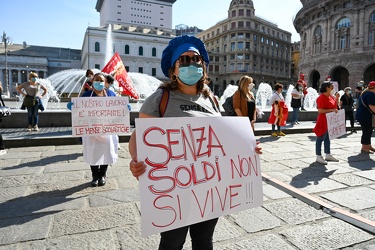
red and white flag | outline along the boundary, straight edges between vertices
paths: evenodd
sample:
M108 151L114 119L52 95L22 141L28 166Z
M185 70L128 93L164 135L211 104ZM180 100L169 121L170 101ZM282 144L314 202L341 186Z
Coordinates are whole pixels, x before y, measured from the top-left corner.
M139 96L133 84L133 83L126 70L120 56L119 55L117 51L102 70L102 72L109 74L111 74L116 79L119 84L119 86L123 88L122 94L128 95L134 99L138 99L140 97Z

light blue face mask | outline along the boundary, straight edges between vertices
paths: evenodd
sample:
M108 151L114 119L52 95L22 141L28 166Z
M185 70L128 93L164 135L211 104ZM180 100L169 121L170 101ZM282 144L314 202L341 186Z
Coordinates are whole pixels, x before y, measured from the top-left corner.
M203 70L202 66L198 66L190 64L189 66L181 67L179 69L179 73L178 78L185 84L191 86L195 84L202 78L203 74Z
M94 81L93 86L97 91L99 91L103 90L105 85L104 82L98 81Z
M352 92L353 91L348 91L349 96Z
M36 78L34 77L30 79L32 80L30 81L36 82Z

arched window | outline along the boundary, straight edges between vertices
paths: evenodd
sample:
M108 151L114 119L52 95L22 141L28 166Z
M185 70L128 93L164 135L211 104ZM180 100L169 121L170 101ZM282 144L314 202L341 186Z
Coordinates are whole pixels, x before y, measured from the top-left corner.
M156 48L152 48L152 57L156 57Z
M314 36L321 36L323 32L323 30L321 26L320 25L316 27L314 31Z
M340 29L344 27L349 28L351 26L351 22L349 18L345 17L345 18L340 19L337 24L337 29Z
M99 42L95 42L95 52L100 52L100 43Z
M315 28L314 32L313 43L314 49L313 47L314 54L316 54L321 53L321 49L322 41L323 30L321 26L319 25Z
M142 56L143 56L143 47L141 46L139 46L139 55Z
M344 17L337 22L336 29L336 34L335 41L336 49L343 49L350 48L350 30L351 22L349 18L345 17Z
M125 45L125 54L129 54L129 45Z
M374 45L375 43L375 12L373 12L370 17L369 30L369 34L368 45Z

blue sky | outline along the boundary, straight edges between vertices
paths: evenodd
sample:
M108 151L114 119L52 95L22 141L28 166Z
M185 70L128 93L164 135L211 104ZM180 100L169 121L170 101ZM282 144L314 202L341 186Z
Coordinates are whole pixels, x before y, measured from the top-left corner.
M2 0L0 14L0 32L5 31L7 35L13 39L13 43L22 44L25 40L28 45L33 45L81 49L85 31L88 26L99 26L100 20L99 13L95 10L96 0ZM177 0L173 6L173 19L172 26L180 24L186 24L190 26L196 26L202 29L206 29L214 25L227 17L227 13L231 0ZM294 16L302 6L299 0L253 0L256 15L277 24L281 28L287 30L292 33L292 41L298 41L299 37L294 28L292 22Z

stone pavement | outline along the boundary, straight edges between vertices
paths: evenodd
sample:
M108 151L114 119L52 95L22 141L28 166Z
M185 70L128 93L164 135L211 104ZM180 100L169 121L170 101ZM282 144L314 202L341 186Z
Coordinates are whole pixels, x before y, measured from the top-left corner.
M256 127L257 133L256 139L260 141L264 152L261 156L261 165L263 176L264 205L261 207L221 217L214 236L214 250L251 249L375 249L375 155L360 154L360 141L361 131L333 140L331 144L332 154L341 160L337 163L329 163L325 166L315 163L315 136L311 131L313 123L294 126L306 126L304 134L290 126L286 131L287 136L274 138L270 136L269 125L264 124L264 131L259 123ZM129 161L128 144L123 142L119 151L119 161L108 169L107 186L90 188L91 173L88 165L83 162L82 145L55 145L51 143L40 146L8 148L6 154L0 156L0 250L8 249L157 249L159 238L158 234L143 239L140 235L140 209L138 183L133 177L128 169ZM69 131L52 132L54 136L42 130L35 134L24 134L17 137L17 133L26 133L16 129L7 132L1 129L7 143L20 137L19 146L23 136L35 137L27 139L43 141L43 137L57 138L61 133L69 138ZM188 240L184 249L192 249Z

